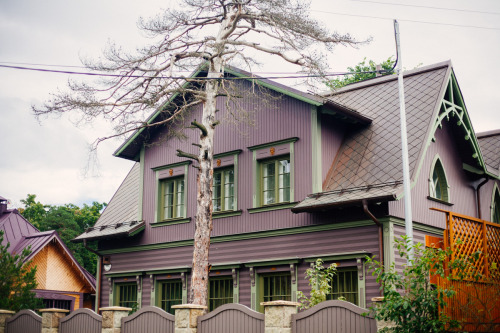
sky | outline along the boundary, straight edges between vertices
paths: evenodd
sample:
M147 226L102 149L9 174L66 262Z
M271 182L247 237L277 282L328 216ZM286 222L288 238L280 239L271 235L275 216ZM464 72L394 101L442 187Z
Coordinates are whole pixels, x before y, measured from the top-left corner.
M393 19L398 19L400 27L403 67L410 69L420 65L429 65L451 59L475 132L481 132L500 128L499 60L500 56L500 1L496 0L417 0L311 0L311 15L331 30L350 34L359 40L372 39L370 43L354 49L339 45L329 57L330 71L341 72L367 58L380 63L395 54ZM40 105L50 98L50 94L66 88L69 76L64 74L47 73L0 68L0 196L10 199L11 207L22 207L20 200L26 198L27 194L35 194L41 203L54 205L108 202L132 166L132 162L111 155L123 140L110 140L100 144L96 155L89 155L89 145L98 137L112 133L112 124L100 122L91 125L75 126L73 116L36 120L31 111L31 105ZM0 65L31 64L81 66L81 57L96 58L101 55L108 42L112 41L129 51L148 42L137 28L137 22L140 16L147 18L158 14L162 9L177 5L175 0L89 0L83 1L43 0L0 0ZM256 71L291 72L297 70L267 57ZM62 69L62 67L40 66L34 67ZM82 70L65 66L65 70Z

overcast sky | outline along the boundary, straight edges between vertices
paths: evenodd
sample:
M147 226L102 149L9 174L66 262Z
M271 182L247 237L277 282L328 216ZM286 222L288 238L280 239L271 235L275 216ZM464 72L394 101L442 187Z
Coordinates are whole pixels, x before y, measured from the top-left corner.
M312 15L332 30L353 35L361 40L373 37L373 42L354 50L339 46L330 57L330 70L345 71L346 67L355 65L365 57L380 62L395 54L392 18L400 21L403 66L410 69L420 64L427 65L446 60L451 60L476 133L500 128L500 92L498 60L500 56L500 0L443 0L438 2L430 0L379 0L375 1L347 0L311 0ZM86 172L89 159L88 145L98 137L110 132L110 125L103 123L77 128L67 117L43 120L40 125L31 113L31 104L39 105L48 99L58 88L64 90L69 77L64 75L0 68L0 195L11 200L15 208L28 193L36 194L41 203L50 204L108 202L131 167L132 162L113 157L112 153L122 142L113 140L100 145L98 152L99 165ZM110 39L129 50L146 42L135 26L139 16L150 17L177 1L153 0L87 0L83 1L51 0L0 0L0 64L25 63L33 64L81 66L80 57L98 57ZM292 71L291 67L281 66L272 59L266 59L262 68L256 71Z

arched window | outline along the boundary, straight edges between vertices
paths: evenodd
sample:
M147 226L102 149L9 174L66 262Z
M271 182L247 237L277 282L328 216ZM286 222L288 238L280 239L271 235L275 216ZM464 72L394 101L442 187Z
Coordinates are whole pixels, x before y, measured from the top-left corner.
M494 191L492 203L491 207L492 211L492 222L496 223L500 223L500 194L499 190L497 186L495 186Z
M430 197L447 202L449 202L449 197L448 184L444 170L443 166L439 158L436 158L432 169L431 176L429 180L430 184Z

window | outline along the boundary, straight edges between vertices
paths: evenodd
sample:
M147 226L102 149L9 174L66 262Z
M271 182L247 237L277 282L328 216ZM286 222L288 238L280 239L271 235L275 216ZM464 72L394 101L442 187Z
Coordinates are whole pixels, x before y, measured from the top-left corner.
M495 186L494 194L492 202L492 222L496 223L500 223L500 193L497 187Z
M234 186L234 167L220 170L214 170L213 187L213 211L218 212L234 210L234 193L235 195Z
M348 301L354 304L359 305L358 291L358 280L357 271L356 267L351 269L338 269L332 281L332 293L327 295L327 300L335 300L340 297L344 297Z
M137 300L137 283L123 283L116 285L117 291L117 297L115 305L123 307L128 307L133 309L137 308L138 303Z
M73 301L69 300L51 299L43 299L43 307L48 309L51 308L63 309L68 310L72 310L71 306Z
M290 202L290 171L291 167L290 160L288 156L275 159L262 161L260 164L261 186L261 205L269 205L277 203Z
M170 281L164 281L159 284L159 297L158 301L159 307L169 313L174 314L174 310L172 308L173 305L183 304L182 293L182 281L178 280L172 280Z
M291 275L288 273L280 274L262 275L261 280L261 296L263 302L275 301L280 300L291 301L292 290L291 283Z
M209 305L209 311L212 311L218 307L225 304L233 303L233 281L232 277L224 277L220 278L209 278L209 297L208 301Z
M160 205L161 209L161 220L165 220L170 219L184 217L184 178L173 178L175 179L162 180L160 185L161 187L161 201Z
M439 158L437 158L434 164L432 171L430 182L430 197L436 199L447 202L449 201L448 185L445 174L444 169L441 162Z

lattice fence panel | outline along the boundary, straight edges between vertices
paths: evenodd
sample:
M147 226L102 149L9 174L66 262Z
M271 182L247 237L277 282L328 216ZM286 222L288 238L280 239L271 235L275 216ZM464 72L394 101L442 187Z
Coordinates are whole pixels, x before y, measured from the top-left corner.
M490 276L495 279L500 281L500 272L499 274L500 268L500 225L488 224L486 226L487 243L488 255L488 259L490 268L497 268L495 269L490 269Z

